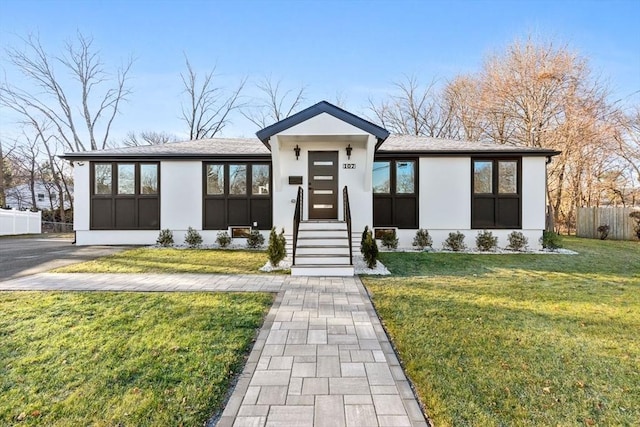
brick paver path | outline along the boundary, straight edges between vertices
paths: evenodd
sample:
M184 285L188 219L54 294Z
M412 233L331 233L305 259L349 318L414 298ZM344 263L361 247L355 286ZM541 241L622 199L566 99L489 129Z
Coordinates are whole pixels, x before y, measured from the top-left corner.
M244 369L218 423L217 427L268 426L307 426L322 427L427 426L426 421L362 284L358 277L338 278L298 277L278 275L250 275L238 276L183 274L160 275L152 274L39 274L0 283L0 290L84 290L117 291L254 291L277 292L275 303L268 314Z

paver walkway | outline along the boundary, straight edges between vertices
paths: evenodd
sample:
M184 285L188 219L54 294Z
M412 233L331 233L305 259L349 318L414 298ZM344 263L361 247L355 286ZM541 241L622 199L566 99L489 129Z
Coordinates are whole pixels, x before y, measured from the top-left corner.
M152 274L39 274L0 283L0 290L78 290L123 291L254 291L277 292L275 303L268 314L243 371L218 423L217 427L267 426L362 427L387 426L424 426L428 425L361 282L358 277L336 278L300 277L273 275L250 275L238 276L183 274L160 275Z

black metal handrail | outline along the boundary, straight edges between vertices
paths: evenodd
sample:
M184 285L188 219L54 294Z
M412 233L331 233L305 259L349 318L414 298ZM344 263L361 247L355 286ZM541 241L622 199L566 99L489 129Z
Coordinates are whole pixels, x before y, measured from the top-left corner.
M293 221L293 237L292 260L292 265L295 265L295 258L296 254L297 242L299 227L303 214L303 188L299 187L298 189L295 207Z
M343 216L345 221L347 225L348 241L349 245L349 253L350 265L353 265L352 256L352 225L349 199L347 186L345 186L343 190Z

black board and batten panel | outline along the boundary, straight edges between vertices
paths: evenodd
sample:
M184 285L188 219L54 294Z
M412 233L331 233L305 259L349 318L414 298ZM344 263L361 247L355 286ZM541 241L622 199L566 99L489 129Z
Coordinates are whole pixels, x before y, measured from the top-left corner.
M160 162L139 162L123 161L121 162L90 162L90 169L90 229L95 230L160 230Z
M401 159L393 158L376 158L373 165L373 227L396 227L400 229L413 229L418 228L419 209L418 166L418 160L414 158Z
M471 207L472 229L520 229L522 225L522 204L521 200L522 188L522 162L521 158L473 158L471 162Z
M262 162L212 162L203 162L203 230L224 230L232 226L248 226L262 230L269 230L272 226L271 164ZM258 225L253 227L254 222Z

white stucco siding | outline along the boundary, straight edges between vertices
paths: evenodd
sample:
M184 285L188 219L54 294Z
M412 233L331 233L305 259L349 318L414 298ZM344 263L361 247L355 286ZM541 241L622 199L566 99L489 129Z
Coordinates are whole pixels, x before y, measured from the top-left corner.
M160 168L161 185L160 190L160 220L162 229L185 230L190 226L197 230L202 230L202 205L203 201L202 184L202 161L162 161Z
M74 231L90 230L90 163L87 161L75 161L73 164L74 188Z
M280 190L274 182L273 205L273 225L279 228L284 227L287 233L291 232L295 202L299 185L289 185L289 176L303 176L302 187L304 191L304 212L303 219L308 219L308 151L338 151L338 219L343 220L343 206L342 191L345 185L349 190L353 228L358 229L372 224L372 190L364 185L370 181L370 166L373 150L367 148L369 142L349 140L341 141L337 136L336 139L325 141L307 141L291 138L278 142L279 154L279 171L274 171L274 179L279 180ZM296 161L294 149L297 144L301 148L300 158ZM349 143L353 148L351 158L347 159L346 147ZM355 164L355 169L346 169L342 167L346 163ZM272 142L272 149L276 148Z
M419 227L427 229L434 241L433 248L440 248L450 232L461 231L465 236L465 243L470 248L475 248L475 238L480 230L471 229L471 157L424 157L420 159L419 180L420 184L419 205ZM545 157L523 157L522 162L522 228L517 230L507 229L494 229L490 230L498 239L498 247L508 246L508 235L514 231L522 232L528 239L530 248L536 249L540 248L539 240L545 225ZM411 248L416 230L397 230L400 248Z
M419 226L430 230L447 229L469 229L471 222L471 196L470 191L471 181L470 172L471 174L470 157L422 157L419 164Z
M524 157L522 161L522 228L543 230L545 226L546 198L546 191L545 184L546 172L545 157Z

